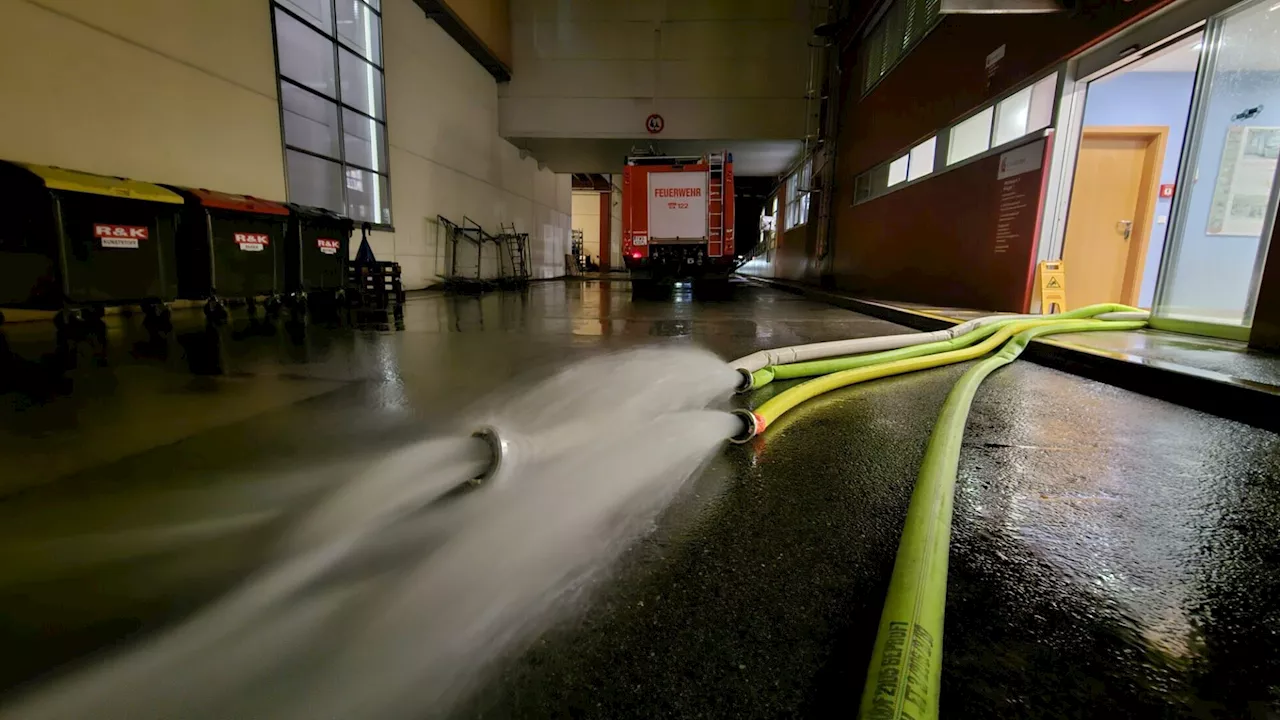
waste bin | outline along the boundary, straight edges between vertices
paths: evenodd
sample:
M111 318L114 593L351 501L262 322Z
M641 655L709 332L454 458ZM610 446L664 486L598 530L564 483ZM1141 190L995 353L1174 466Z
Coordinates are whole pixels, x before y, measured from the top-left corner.
M226 311L225 298L244 298L252 307L259 296L266 296L269 310L279 305L284 287L283 249L290 212L283 204L257 198L202 189L166 186L181 195L185 202L177 243L179 297L205 301L205 312L212 317L225 317Z
M182 198L158 185L47 166L0 161L0 264L0 306L59 311L56 322L63 327L83 313L101 318L104 306L140 303L149 315L168 314L164 304L176 298L175 231Z
M289 203L288 207L291 212L288 235L288 240L285 244L286 268L286 288L296 297L304 299L310 294L322 293L335 301L344 298L351 236L354 226L353 221L326 209L311 207Z

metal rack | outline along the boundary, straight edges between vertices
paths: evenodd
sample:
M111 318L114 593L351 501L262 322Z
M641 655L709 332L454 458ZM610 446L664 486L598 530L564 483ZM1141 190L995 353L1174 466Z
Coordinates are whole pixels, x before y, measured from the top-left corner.
M446 248L448 271L444 276L444 287L447 291L474 294L481 293L498 288L524 286L530 279L529 234L516 232L514 223L501 225L498 235L490 234L477 222L464 215L461 225L438 215L437 220L438 232L444 237L438 237L438 247ZM488 247L493 247L492 256L495 276L487 277L484 268Z
M500 224L500 232L497 238L499 247L505 250L499 257L499 270L500 280L506 284L519 286L527 284L530 278L529 247L529 238L528 233L517 233L514 222L509 225ZM503 267L502 260L504 253L507 260L507 266ZM509 267L510 273L506 273Z
M577 271L580 275L585 269L584 240L583 230L575 229L571 231L571 255Z

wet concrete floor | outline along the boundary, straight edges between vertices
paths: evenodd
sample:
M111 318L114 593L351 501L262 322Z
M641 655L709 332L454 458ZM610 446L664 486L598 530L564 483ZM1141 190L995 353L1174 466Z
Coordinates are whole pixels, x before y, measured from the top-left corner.
M477 298L418 296L400 316L365 316L362 326L245 322L208 333L199 314L179 314L171 337L152 339L134 319L109 319L105 342L81 343L74 369L59 375L48 326L5 327L11 353L0 418L0 687L12 689L183 617L256 567L289 514L333 482L348 458L370 456L414 436L465 430L457 413L478 396L524 376L603 351L648 344L702 345L728 359L764 347L907 330L777 291L739 283L729 299L702 301L688 295L633 301L626 282L573 281ZM983 384L968 425L957 493L944 652L943 716L994 718L1160 717L1263 718L1280 714L1280 440L1277 435L1030 364L1017 362ZM457 717L687 718L849 717L855 714L886 584L918 464L939 405L963 366L879 381L831 394L782 419L755 447L727 447L605 579L575 595L571 610L531 646L502 660Z

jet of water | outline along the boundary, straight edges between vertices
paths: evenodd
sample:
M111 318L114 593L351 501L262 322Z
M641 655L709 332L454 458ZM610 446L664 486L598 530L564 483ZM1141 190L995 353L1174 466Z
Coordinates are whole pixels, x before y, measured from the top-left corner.
M673 496L741 425L731 414L704 408L732 391L738 375L705 351L679 349L636 351L586 360L524 391L498 393L473 416L519 438L522 449L501 479L459 494L453 491L484 471L490 461L490 447L476 437L425 440L381 458L340 486L287 533L272 561L235 590L174 628L40 689L0 711L0 718L30 720L74 718L195 720L233 717L398 719L442 715L480 682L496 658L519 650L570 606L564 599L607 568L622 550L649 528Z

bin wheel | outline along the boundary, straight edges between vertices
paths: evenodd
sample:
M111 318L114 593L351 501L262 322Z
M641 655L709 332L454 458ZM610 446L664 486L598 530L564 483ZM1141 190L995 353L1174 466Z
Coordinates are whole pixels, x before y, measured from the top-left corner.
M101 307L94 306L83 309L83 318L89 322L101 322L105 316L105 309Z
M268 296L264 303L267 313L277 313L283 304L281 296L277 294L273 294Z
M205 302L204 311L208 319L213 322L219 322L227 319L228 314L225 302L215 297L211 297Z
M302 309L306 307L308 299L308 294L304 291L299 291L294 293L290 297L290 304L296 309Z
M258 302L256 296L248 296L246 299L246 311L251 316L256 316L258 306Z
M151 301L143 304L142 309L144 317L144 323L149 323L163 326L171 322L171 311L169 307L166 303L155 301Z
M81 320L81 316L80 311L67 308L62 308L57 313L54 318L55 327L60 331L66 331Z
M344 289L339 289L334 292L333 298L336 304L341 305L346 301L347 295Z

